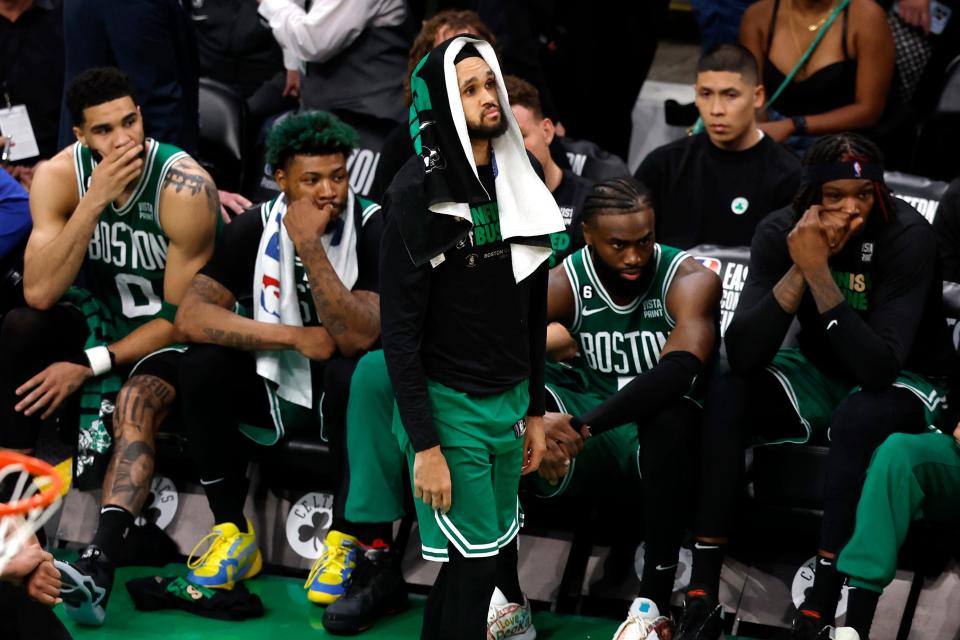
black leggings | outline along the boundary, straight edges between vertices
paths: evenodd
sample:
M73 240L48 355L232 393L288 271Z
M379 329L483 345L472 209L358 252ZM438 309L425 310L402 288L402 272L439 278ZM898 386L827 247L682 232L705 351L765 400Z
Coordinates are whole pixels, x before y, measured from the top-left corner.
M465 558L452 545L448 545L449 561L443 564L428 597L424 612L421 640L485 640L487 636L487 614L491 597L495 586L498 569L498 562L509 561L507 555L501 560L500 556Z
M30 417L13 410L19 399L15 393L16 389L52 363L63 360L83 350L89 331L81 312L74 307L66 305L56 305L45 312L25 307L14 309L5 315L0 330L0 448L30 450L35 447L42 423L39 411ZM66 419L76 415L79 405L79 394L74 393L58 413Z
M250 457L249 440L237 433L240 422L268 429L273 428L269 400L263 380L256 372L256 360L252 353L215 345L194 345L188 350L180 362L180 391L185 429L190 442L190 448L202 479L242 478ZM350 376L356 364L355 359L332 359L323 366L313 366L315 398L325 388L323 400L324 432L328 438L336 473L342 463L343 433Z
M701 487L695 533L702 537L727 537L743 479L744 451L753 435L762 435L765 440L777 440L802 434L803 428L783 389L773 376L766 372L746 377L729 373L713 380L707 401L701 447ZM856 509L865 474L874 450L891 434L897 432L918 432L924 428L924 415L920 401L905 389L891 387L881 391L860 391L849 396L840 403L833 413L830 429L831 442L826 473L824 511L820 547L831 552L838 552L852 533Z

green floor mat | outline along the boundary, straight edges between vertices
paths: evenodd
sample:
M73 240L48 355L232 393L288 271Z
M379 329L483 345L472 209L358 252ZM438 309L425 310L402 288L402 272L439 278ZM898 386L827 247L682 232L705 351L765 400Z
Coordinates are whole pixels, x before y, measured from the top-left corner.
M111 638L172 640L236 640L278 638L294 640L328 637L321 624L323 609L308 602L300 579L261 575L245 584L261 597L266 611L264 617L243 622L226 622L208 619L180 611L140 612L135 610L124 585L131 578L155 575L178 575L184 572L184 565L169 565L165 568L141 567L120 569L117 574L117 583L110 599L106 624L101 628L86 628L76 625L70 620L61 606L56 611L75 638L104 640ZM547 612L536 612L534 618L538 638L542 640L609 640L621 621L605 619L555 615ZM414 595L409 611L383 619L369 631L359 636L365 640L418 639L424 602L424 598Z

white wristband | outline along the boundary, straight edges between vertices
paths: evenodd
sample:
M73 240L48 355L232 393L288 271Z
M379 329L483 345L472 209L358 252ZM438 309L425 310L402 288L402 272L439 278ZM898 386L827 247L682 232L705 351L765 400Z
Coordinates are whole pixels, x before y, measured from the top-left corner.
M99 376L112 370L112 361L110 353L106 346L97 346L85 350L85 354L93 371L94 376Z

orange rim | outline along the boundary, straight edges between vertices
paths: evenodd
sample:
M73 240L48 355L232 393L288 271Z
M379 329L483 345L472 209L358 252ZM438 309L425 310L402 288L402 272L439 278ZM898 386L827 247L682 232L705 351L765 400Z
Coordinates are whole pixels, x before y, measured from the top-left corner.
M36 477L43 477L49 479L49 486L29 498L6 503L0 503L0 517L23 514L35 509L47 506L55 500L61 491L63 482L60 476L51 465L32 457L9 451L0 451L0 470L10 465L21 465L25 471Z

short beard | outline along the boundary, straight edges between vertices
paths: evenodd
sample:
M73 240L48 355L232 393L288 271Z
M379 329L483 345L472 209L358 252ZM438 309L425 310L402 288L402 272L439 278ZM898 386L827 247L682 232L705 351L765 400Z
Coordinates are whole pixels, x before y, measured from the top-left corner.
M501 116L499 120L496 124L488 125L479 125L477 126L468 124L468 134L471 139L478 140L491 140L500 137L507 131L508 125L507 119L502 108L500 110Z

